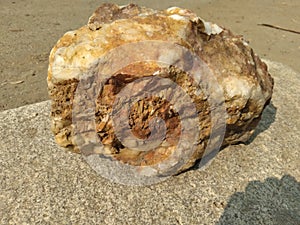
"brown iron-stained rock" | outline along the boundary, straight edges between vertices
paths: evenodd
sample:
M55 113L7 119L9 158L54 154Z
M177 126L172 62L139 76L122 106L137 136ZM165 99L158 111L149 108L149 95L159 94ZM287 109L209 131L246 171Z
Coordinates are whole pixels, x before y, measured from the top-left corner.
M190 167L202 156L210 138L214 140L222 137L212 135L212 119L210 114L216 106L210 104L207 97L212 95L209 89L203 90L206 86L195 82L189 72L193 70L195 62L187 57L193 55L199 57L206 66L200 68L201 74L199 82L212 82L212 75L221 89L223 98L215 101L224 106L227 113L215 116L219 119L223 118L226 124L226 130L222 146L247 141L253 132L260 119L263 110L270 101L273 87L273 80L268 73L267 67L253 51L243 37L234 35L228 30L203 20L188 10L174 7L161 11L140 7L136 5L118 6L114 4L104 4L96 10L89 20L88 24L74 31L67 32L57 43L51 51L48 73L48 86L52 104L52 130L59 145L67 147L76 152L81 152L85 145L84 154L102 154L133 166L155 165L170 157L184 134L182 120L186 119L188 126L198 126L200 131L196 138L195 149L186 162L178 168L178 172ZM171 100L162 96L147 96L134 102L128 107L130 98L119 104L122 91L131 84L131 92L136 99L142 91L153 90L175 96L179 103L183 105L180 112L176 111ZM168 84L154 77L166 78L175 83L190 97L197 113L195 116L190 108L179 101L184 94L174 94ZM150 136L156 146L148 151L139 151L139 140L147 140ZM113 115L127 115L126 122L113 123ZM111 63L118 69L104 78L99 71L109 71ZM152 125L158 117L165 122L164 127ZM178 58L191 63L179 68ZM138 56L151 59L143 62L133 61ZM92 117L95 122L95 127L84 122ZM99 141L105 146L102 150L94 146ZM84 102L84 106L80 112L73 109ZM131 43L139 47L128 50L126 46ZM107 56L117 48L116 57ZM116 128L122 131L122 137L117 137ZM188 56L185 51L177 50L182 47L192 54ZM83 111L91 108L95 109L92 113ZM131 64L123 66L123 63L132 60ZM165 137L159 136L165 128ZM78 91L79 82L84 90ZM197 124L189 123L196 118ZM75 132L74 117L77 121ZM96 140L92 133L97 133ZM209 68L212 73L208 72L205 68ZM97 78L103 81L100 85ZM130 135L138 140L132 139ZM130 129L128 133L127 125Z

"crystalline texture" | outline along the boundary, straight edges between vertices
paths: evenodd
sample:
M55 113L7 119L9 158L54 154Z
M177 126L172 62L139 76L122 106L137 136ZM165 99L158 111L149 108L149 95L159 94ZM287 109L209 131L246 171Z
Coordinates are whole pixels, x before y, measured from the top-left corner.
M123 59L115 62L113 58L105 58L104 56L115 49L126 44L147 41L165 42L187 49L202 60L212 72L223 92L224 104L227 113L223 115L226 125L225 137L221 140L222 146L247 141L253 132L260 119L263 110L270 101L273 87L273 80L267 71L267 67L253 51L242 37L234 35L228 30L210 22L206 22L189 10L173 7L163 11L159 11L131 4L124 6L119 6L107 3L100 6L90 18L87 25L82 27L77 30L68 32L60 39L51 51L48 73L48 84L49 94L52 101L52 130L58 144L75 152L81 152L84 145L88 147L83 154L91 154L95 153L114 158L120 161L134 166L153 165L160 163L172 155L183 134L181 120L185 120L188 125L201 127L201 132L197 135L196 150L178 170L178 172L191 167L197 159L201 158L209 140L217 142L219 137L211 137L212 120L210 114L212 108L207 100L208 96L195 84L188 71L190 66L185 64L187 71L177 67L175 62L179 58L188 61L187 55L177 51L176 47L165 50L142 45L131 51L121 51L116 58L123 57L124 61L132 59L138 54L145 58L149 57L153 60L142 62L134 62L122 67ZM185 105L185 101L179 102L184 94L176 94L161 80L151 79L154 77L166 78L181 87L187 95L191 98L197 112L196 116L192 114L191 106ZM133 83L131 89L134 98L148 90L154 90L162 96L147 96L132 103L128 109L130 98L121 100L118 96L124 88ZM105 67L111 63L122 66L119 70L108 76L100 86L92 86L98 82L94 80L101 66ZM76 118L81 118L80 124L81 134L77 135L73 124L74 106L82 103L87 99L93 99L94 104L86 105L82 112L76 112ZM175 97L182 106L183 112L177 112L172 103L165 98L163 94ZM128 114L125 123L114 124L112 116L113 110L118 115ZM143 152L139 141L146 142L149 138L154 141L153 148ZM85 90L79 98L74 97L80 81ZM95 123L94 127L84 122L92 117ZM201 79L211 76L203 70ZM116 133L116 127L123 132L120 138ZM95 144L100 141L104 147L99 149ZM180 155L175 155L173 161L180 161ZM101 91L95 97L95 89ZM150 78L142 82L140 78ZM96 131L97 138L91 133ZM117 100L124 103L118 105ZM161 138L162 130L165 136ZM192 123L196 118L197 124ZM163 123L158 118L163 119Z

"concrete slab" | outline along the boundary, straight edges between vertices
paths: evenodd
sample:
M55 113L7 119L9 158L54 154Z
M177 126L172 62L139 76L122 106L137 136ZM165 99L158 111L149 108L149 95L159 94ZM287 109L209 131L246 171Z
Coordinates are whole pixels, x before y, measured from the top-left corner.
M246 145L231 146L221 151L207 168L191 170L156 185L145 187L130 187L113 183L97 175L79 155L68 153L57 146L49 129L49 119L50 105L49 101L5 111L0 114L0 224L216 224L296 224L300 224L300 153L299 149L300 143L300 74L278 63L268 62L271 73L275 79L275 89L272 103L265 111L261 122L253 139Z

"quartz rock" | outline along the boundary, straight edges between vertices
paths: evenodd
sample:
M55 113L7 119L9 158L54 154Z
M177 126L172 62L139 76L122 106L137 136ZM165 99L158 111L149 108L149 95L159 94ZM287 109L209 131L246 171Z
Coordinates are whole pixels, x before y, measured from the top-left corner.
M74 31L67 32L57 43L51 51L48 72L48 89L52 104L52 123L51 128L59 145L68 148L72 151L86 155L95 154L113 158L123 163L135 166L150 166L164 173L163 162L168 159L169 167L181 162L175 169L174 174L193 166L204 154L210 142L209 153L218 148L248 140L260 120L263 110L270 101L273 88L273 80L268 72L267 67L254 52L242 36L235 35L229 30L212 23L205 21L189 10L175 7L160 11L142 7L132 4L121 6L106 3L100 6L90 18L88 24ZM212 116L218 107L224 107L224 113L217 112ZM223 125L215 121L224 121Z

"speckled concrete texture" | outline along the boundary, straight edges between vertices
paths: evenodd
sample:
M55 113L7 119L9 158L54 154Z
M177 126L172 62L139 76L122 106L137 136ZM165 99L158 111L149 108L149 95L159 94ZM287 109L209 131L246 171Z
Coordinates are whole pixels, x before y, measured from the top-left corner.
M271 73L275 80L275 88L272 103L265 111L261 122L253 138L245 145L230 146L221 151L208 167L202 169L194 169L152 186L142 187L130 187L112 183L96 174L79 155L68 153L57 146L50 131L49 118L50 106L48 101L0 112L0 224L217 224L286 224L300 224L300 173L299 169L300 161L300 101L299 96L300 74L278 63L268 62Z

